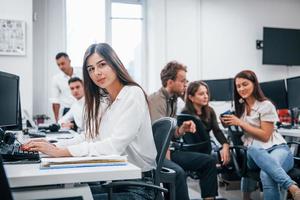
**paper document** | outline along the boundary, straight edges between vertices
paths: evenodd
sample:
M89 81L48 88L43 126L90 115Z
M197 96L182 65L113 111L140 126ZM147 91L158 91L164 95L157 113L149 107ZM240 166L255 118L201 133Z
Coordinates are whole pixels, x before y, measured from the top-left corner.
M42 158L41 161L41 168L66 168L83 167L104 166L127 165L127 156L109 155L108 156L88 157L70 157L50 158Z

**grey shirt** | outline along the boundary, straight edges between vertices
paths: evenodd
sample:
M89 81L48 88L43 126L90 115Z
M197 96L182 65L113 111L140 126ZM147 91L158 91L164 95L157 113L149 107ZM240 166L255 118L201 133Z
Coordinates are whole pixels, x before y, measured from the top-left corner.
M156 92L155 92L148 97L150 109L151 121L154 122L154 121L163 117L173 117L173 119L176 115L177 107L177 96L175 95L170 95L167 90L163 87Z

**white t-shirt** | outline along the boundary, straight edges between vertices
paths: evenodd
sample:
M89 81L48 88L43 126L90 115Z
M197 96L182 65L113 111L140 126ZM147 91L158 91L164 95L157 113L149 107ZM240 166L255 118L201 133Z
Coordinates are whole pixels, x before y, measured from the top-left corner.
M156 157L157 153L152 132L151 121L148 106L142 90L136 86L124 86L112 104L107 108L102 117L100 124L99 135L91 141L82 137L83 141L81 143L73 145L67 147L70 152L73 156L81 156L114 155L128 155L128 161L136 165L141 168L143 172L151 170L156 167Z
M183 99L179 97L177 99L177 109L176 114L180 114L185 106L185 103Z
M63 123L74 121L75 121L76 124L78 128L78 132L80 132L84 130L83 118L84 112L84 105L85 101L83 96L80 100L76 100L72 105L70 109L65 115L60 118L58 122L61 125Z
M261 128L261 121L270 122L274 122L274 123L279 120L278 117L275 106L269 101L267 100L261 102L256 100L252 108L251 109L250 114L248 117L245 110L245 112L241 117L242 120L246 122L255 127ZM245 146L249 146L253 145L261 147L265 149L267 149L275 145L281 144L286 142L282 136L274 129L273 133L272 134L267 142L263 142L259 140L255 139L249 134L248 135L246 131L244 136L243 134L242 141L243 141Z
M61 72L60 72L53 77L51 85L51 96L50 101L52 104L55 103L59 104L64 108L70 108L74 101L75 103L76 99L72 96L71 91L69 87L68 82L71 77L67 76L65 73ZM72 77L78 77L82 79L82 69L73 67L73 73Z

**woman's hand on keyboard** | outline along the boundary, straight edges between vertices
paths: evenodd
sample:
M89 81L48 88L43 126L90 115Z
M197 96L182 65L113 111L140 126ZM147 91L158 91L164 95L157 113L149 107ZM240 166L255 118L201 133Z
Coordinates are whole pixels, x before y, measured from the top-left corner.
M53 157L57 157L72 156L68 150L67 149L59 148L45 140L41 139L36 139L38 140L32 140L25 144L28 147L28 151L38 151L42 153L46 154Z

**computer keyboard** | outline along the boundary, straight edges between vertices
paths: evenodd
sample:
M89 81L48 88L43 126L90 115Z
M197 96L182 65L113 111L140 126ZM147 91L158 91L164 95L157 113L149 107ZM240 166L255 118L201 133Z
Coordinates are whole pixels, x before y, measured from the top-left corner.
M21 146L16 144L10 145L5 144L1 144L0 149L0 153L4 162L7 163L20 163L24 164L25 163L35 163L40 162L40 157L38 152L36 151L28 151L22 150Z
M68 130L60 130L58 131L50 131L44 132L47 134L70 134L72 133Z
M38 130L32 129L34 130L29 130L28 133L29 137L34 138L46 137L46 133Z

